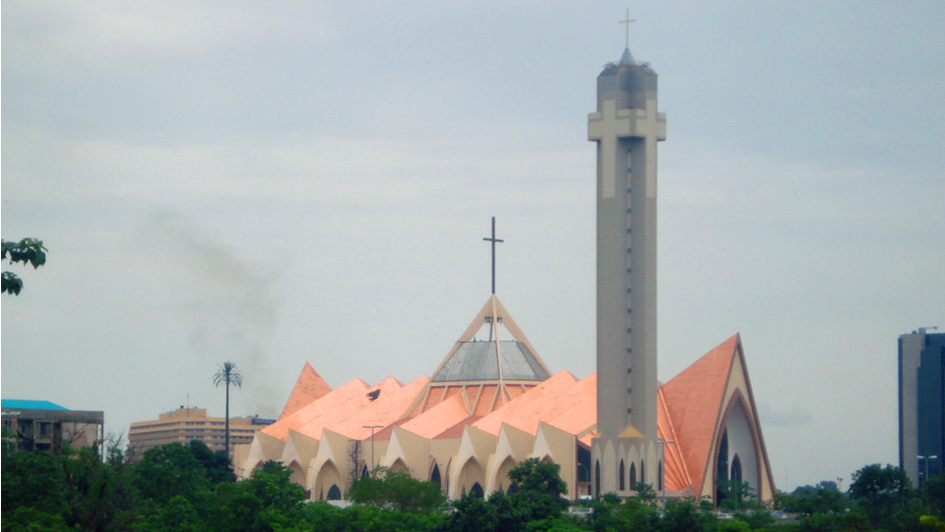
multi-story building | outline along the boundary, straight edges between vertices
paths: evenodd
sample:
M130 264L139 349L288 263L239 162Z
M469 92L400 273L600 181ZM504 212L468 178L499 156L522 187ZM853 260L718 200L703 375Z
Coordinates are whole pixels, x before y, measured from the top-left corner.
M898 356L899 376L899 440L900 464L914 485L919 486L930 476L942 474L945 457L945 333L928 333L932 328L920 328L912 333L900 335Z
M224 451L225 429L225 417L208 417L206 409L200 408L181 407L173 411L160 414L157 420L132 423L129 432L129 450L133 450L139 456L150 448L176 442L186 444L193 440L201 440L213 451ZM274 420L255 417L230 417L230 441L231 447L236 444L252 442L256 431L274 422Z
M49 401L34 400L2 399L2 418L4 428L9 431L5 436L13 439L17 450L31 451L36 450L44 450L59 453L65 447L70 447L75 449L96 446L101 440L105 414L101 411L84 411L70 410Z

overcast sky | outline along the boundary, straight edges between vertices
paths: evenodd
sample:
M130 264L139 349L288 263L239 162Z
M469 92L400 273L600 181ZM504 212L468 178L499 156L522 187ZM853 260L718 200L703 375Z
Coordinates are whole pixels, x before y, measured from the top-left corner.
M129 423L153 418L188 402L222 416L224 393L210 382L218 364L230 358L244 373L244 388L233 393L234 413L277 416L306 360L334 387L357 377L374 384L390 374L405 383L434 370L489 296L489 217L498 217L498 295L553 372L592 373L595 365L595 147L587 139L587 113L595 111L595 77L624 50L624 2L161 2L2 2L2 238L40 237L49 249L48 265L36 271L16 267L26 284L20 297L2 296L2 396L50 400L72 409L105 410L108 431L127 432ZM847 488L851 472L869 463L897 463L897 336L921 326L945 325L945 4L939 1L675 1L631 4L631 51L660 73L660 108L668 115L668 138L659 151L659 375L664 382L734 333L741 333L775 479L780 490L840 477Z

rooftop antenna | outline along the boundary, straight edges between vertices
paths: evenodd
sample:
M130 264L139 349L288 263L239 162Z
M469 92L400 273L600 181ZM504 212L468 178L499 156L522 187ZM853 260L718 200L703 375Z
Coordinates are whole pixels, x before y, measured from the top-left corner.
M636 21L636 19L629 19L629 9L626 9L625 20L618 21L619 24L625 24L626 28L626 48L629 49L629 24Z

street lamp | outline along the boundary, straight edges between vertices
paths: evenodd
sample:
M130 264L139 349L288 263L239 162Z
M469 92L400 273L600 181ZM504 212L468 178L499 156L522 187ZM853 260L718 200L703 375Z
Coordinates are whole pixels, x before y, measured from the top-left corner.
M376 428L382 428L382 425L369 425L365 426L362 426L362 428L371 428L371 465L372 463L371 472L371 476L374 477L375 468L374 451L374 436Z
M662 506L665 512L665 472L666 468L665 459L665 444L670 443L675 443L675 440L657 440L656 442L660 447L661 451L660 464L660 479L659 479L661 491Z
M936 455L925 456L917 455L917 459L924 461L924 473L922 477L920 482L920 486L928 480L928 463L930 460L934 460L939 457Z

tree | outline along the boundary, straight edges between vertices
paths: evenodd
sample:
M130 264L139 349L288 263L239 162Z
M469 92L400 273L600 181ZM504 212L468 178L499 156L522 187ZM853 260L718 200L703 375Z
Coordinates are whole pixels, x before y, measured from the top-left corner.
M541 520L550 517L558 517L569 505L568 501L561 497L567 493L567 486L560 476L560 466L552 462L543 462L537 458L529 458L509 470L508 476L511 481L517 485L518 490L510 496L512 504L528 516L528 520L533 521Z
M45 264L46 260L46 249L41 240L30 238L25 238L17 242L2 240L2 260L9 260L12 265L19 262L32 265L35 269ZM23 283L19 277L10 271L3 271L2 276L2 286L0 292L18 295L22 289Z
M852 483L849 489L849 493L863 509L872 523L880 525L893 522L902 518L901 513L907 509L907 503L914 497L911 483L903 470L888 464L884 467L879 464L872 464L862 468L852 475Z
M215 375L213 381L218 388L221 383L225 385L226 392L225 413L225 454L229 459L229 439L230 435L229 428L229 389L231 384L237 387L241 387L242 383L242 376L236 369L236 363L227 361L220 365L219 369Z
M350 488L347 495L353 502L361 504L370 504L400 511L428 513L444 505L445 499L441 493L438 485L433 482L425 482L415 479L407 471L394 471L384 467L378 467L373 475L359 478Z
M849 507L849 501L847 495L838 489L836 482L832 481L823 481L814 486L801 486L797 488L790 494L782 494L777 498L778 505L786 511L808 515L816 513L841 513Z

